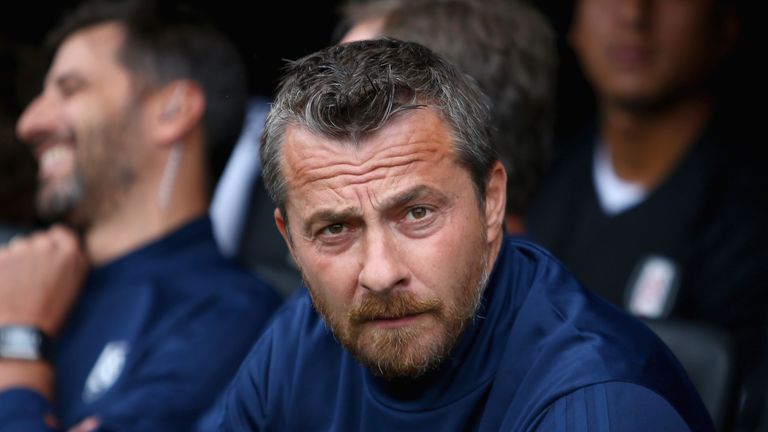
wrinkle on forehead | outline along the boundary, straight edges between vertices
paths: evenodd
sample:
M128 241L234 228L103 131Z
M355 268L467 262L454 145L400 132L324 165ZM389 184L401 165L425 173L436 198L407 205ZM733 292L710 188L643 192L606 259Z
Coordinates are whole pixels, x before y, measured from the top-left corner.
M316 161L307 160L304 167L300 166L296 167L291 186L299 188L308 184L318 182L326 182L328 187L340 187L340 186L361 184L390 177L395 177L412 169L417 163L438 162L443 156L433 149L417 151L404 152L396 154L378 155L374 158L358 164L345 161L327 165L312 163Z
M447 157L453 157L452 140L445 125L436 114L428 111L419 111L392 122L380 131L357 145L335 141L299 127L290 128L286 134L283 168L289 189L300 188L312 183L321 182L328 188L334 188L366 183L391 177L395 177L407 173L419 163L438 164Z

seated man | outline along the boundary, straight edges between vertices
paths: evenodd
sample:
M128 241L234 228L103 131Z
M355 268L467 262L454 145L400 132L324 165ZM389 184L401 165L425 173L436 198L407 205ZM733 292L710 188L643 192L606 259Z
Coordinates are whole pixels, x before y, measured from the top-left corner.
M599 116L586 132L560 143L564 150L544 180L526 218L531 237L546 247L595 293L639 316L656 319L685 320L724 330L734 341L737 386L751 380L750 374L766 355L759 341L766 340L768 301L768 244L765 161L755 150L766 146L758 144L742 98L730 99L724 95L733 94L733 82L725 72L732 68L742 14L739 2L720 0L664 1L625 1L575 0L568 39L597 100Z
M588 132L561 144L564 148L530 209L527 220L532 237L548 248L594 292L640 316L701 321L722 327L752 346L763 337L757 331L766 325L768 261L765 221L763 168L755 166L749 147L754 141L740 111L725 105L718 73L726 66L739 26L739 13L733 2L714 0L636 2L577 0L568 38L587 78L596 94L600 116Z
M260 430L532 430L713 431L709 416L679 363L649 330L629 316L584 290L549 254L533 244L503 236L507 174L490 145L488 103L474 82L422 45L386 39L333 46L290 64L264 128L261 151L266 186L277 205L275 221L302 272L308 292L280 312L245 361L228 394L222 428L227 431Z
M219 35L179 9L156 10L138 1L83 5L61 28L57 50L40 95L29 106L16 127L21 138L34 146L39 162L38 208L45 217L67 224L17 240L0 250L0 430L32 431L79 425L77 430L187 430L227 384L278 303L278 296L255 277L222 257L215 244L207 212L210 183L216 183L211 161L235 138L242 120L245 85L241 66L233 47ZM53 338L56 355L51 357L45 339Z

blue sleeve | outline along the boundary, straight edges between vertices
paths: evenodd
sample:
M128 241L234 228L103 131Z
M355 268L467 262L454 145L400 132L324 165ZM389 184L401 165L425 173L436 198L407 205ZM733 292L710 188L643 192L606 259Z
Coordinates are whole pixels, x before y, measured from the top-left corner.
M155 334L159 339L146 341L148 350L140 355L135 364L126 367L125 375L117 384L113 394L108 396L97 409L97 415L103 419L102 430L158 431L163 430L191 430L198 417L214 404L216 398L229 383L259 332L270 311L253 310L253 314L245 317L241 310L214 308L190 308L187 316L179 319L176 326L165 329L164 334Z
M41 395L29 389L18 388L16 389L10 389L0 393L0 431L5 432L21 432L48 431L52 430L45 422L45 417L52 415L51 407L46 399Z
M543 417L533 429L535 431L580 432L637 432L658 431L683 432L692 430L674 408L663 398L647 388L634 384L619 382L610 382L585 387L566 395L555 401L545 413Z
M241 311L207 305L202 305L189 309L166 326L153 333L134 347L123 373L113 387L100 399L74 419L75 424L93 415L101 421L98 431L171 431L190 430L200 414L210 407L231 379L261 329L260 323L253 320L258 313L244 315ZM32 432L53 430L44 420L52 418L52 407L43 397L29 390L14 389L0 393L0 432ZM261 320L265 322L269 314L265 309ZM74 424L59 424L65 430Z

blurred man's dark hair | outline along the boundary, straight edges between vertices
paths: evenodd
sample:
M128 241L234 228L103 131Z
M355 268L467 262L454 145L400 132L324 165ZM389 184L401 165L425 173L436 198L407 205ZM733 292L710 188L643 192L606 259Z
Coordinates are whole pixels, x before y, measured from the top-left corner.
M131 72L138 90L145 88L158 88L174 80L189 79L199 84L205 95L205 111L203 119L210 191L217 183L242 128L247 90L244 67L236 48L213 25L189 7L179 2L147 0L119 0L115 1L95 0L83 5L64 19L61 26L52 33L47 42L52 53L71 34L84 28L108 22L120 23L125 29L126 37L119 56L121 63Z

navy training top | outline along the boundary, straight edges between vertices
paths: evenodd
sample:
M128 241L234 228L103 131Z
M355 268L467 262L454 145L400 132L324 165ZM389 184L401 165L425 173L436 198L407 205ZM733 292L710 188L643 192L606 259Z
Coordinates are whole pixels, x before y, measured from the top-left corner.
M426 430L537 431L713 431L711 420L687 375L666 346L643 324L584 289L553 257L538 247L522 240L505 239L484 296L483 306L450 357L439 368L419 378L388 381L375 377L339 345L313 308L306 292L280 311L247 358L228 393L221 431L267 430L272 431L422 431Z
M54 413L64 430L92 415L98 416L102 424L99 430L170 431L189 430L196 419L226 386L280 301L275 292L251 274L221 256L215 243L209 218L203 217L189 223L164 237L100 267L92 269L88 275L82 293L57 341L55 396L53 406L39 394L27 389L13 389L0 393L0 432L50 430L44 421L44 414Z

